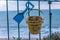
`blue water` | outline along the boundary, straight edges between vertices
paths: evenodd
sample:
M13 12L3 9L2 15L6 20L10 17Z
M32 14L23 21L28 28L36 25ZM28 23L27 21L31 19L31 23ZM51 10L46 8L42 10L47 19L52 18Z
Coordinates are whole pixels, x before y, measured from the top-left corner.
M19 36L17 36L18 34L18 27L17 29L18 25L17 27L17 22L13 20L13 17L18 13L15 11L9 11L9 28L10 32L9 30L10 36L10 37L14 37L12 36L17 37ZM7 16L6 11L0 11L0 38L3 38L1 37L6 38L7 38L7 20L6 22L7 18L6 19ZM60 10L58 9L50 11L52 12L52 33L56 32L60 32L60 29L59 31L60 27L60 17L59 19L60 15ZM42 38L43 37L48 35L49 33L49 11L47 10L42 10L44 14L42 15L41 13L41 16L45 16L42 18L44 18L44 22L42 26L41 33ZM23 38L28 38L29 30L27 25L26 22L25 18L28 16L26 16L20 24L20 36ZM38 11L33 11L32 13L32 10L30 14L32 15L30 16L34 15L38 16ZM34 35L31 34L31 39L32 37L35 38L35 37L38 38L39 36L38 35L40 34ZM25 14L24 17L26 14L25 12ZM58 30L57 31L57 29L58 29Z

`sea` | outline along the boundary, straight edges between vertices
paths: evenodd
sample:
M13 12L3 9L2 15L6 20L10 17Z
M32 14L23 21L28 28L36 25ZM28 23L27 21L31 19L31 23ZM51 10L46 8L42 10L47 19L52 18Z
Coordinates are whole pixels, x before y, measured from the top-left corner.
M9 24L9 36L10 38L17 37L18 37L18 24L13 18L17 15L17 11L10 11L8 12ZM51 33L60 32L60 9L52 9L51 12L52 13L51 18L52 18L51 21ZM49 12L49 10L40 10L44 13L39 14L41 15L43 17L44 21L41 27L41 28L40 32L41 30L40 34L41 32L41 38L48 36L50 32L49 30L50 26L49 28L50 22L49 23L50 20L49 15L50 17ZM0 11L0 38L7 38L8 37L7 30L7 12L5 11ZM26 24L26 19L28 16L28 14L26 14L27 12L24 14L24 18L19 25L20 29L20 37L23 38L29 38L29 30L27 22ZM31 11L30 12L30 16L39 16L38 10L37 12L37 10L33 10ZM31 38L39 38L39 34L30 34ZM20 13L24 10L20 10L19 13Z

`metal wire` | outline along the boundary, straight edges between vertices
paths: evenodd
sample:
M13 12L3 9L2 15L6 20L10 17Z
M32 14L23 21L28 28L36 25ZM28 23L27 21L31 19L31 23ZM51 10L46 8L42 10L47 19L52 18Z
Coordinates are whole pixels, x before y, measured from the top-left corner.
M30 15L30 12L34 10L39 11L39 9L32 9L28 11L25 15L24 17L26 21L26 16L28 13L29 12ZM38 15L42 13L43 17L42 17L44 21L44 15L43 11L40 10L40 13ZM29 16L28 15L28 17L29 17Z

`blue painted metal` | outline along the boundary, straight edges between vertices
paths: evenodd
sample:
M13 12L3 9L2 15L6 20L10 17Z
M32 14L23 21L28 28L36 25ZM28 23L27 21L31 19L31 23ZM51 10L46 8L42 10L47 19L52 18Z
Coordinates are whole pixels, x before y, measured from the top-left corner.
M38 0L38 4L39 14L40 17L40 0ZM39 40L41 40L41 31L39 34Z
M7 30L8 40L9 40L9 20L8 9L8 0L6 0L6 6L7 12L6 10L7 14Z
M13 19L18 23L20 23L23 19L24 17L22 13L20 13L16 15Z
M29 40L30 40L31 35L30 37L30 31L29 34Z
M48 4L52 4L52 2L50 1L48 1Z
M49 7L49 30L50 34L49 32L50 35L49 38L50 36L49 40L51 40L51 21L52 17L51 8L51 1L50 0L48 1Z
M27 2L26 5L26 9L21 13L17 14L13 19L18 23L22 23L21 22L24 18L24 13L29 9L30 10L34 8L34 5L30 2ZM27 5L29 3L32 7L33 8L29 8Z
M34 6L31 2L27 2L26 4L26 8L29 10L33 9L34 7ZM30 5L27 4L29 4L33 7L29 8L28 6Z
M19 22L17 26L18 26L18 38L20 38L20 29ZM19 14L19 0L17 0L17 14Z
M29 0L28 1L28 3L26 3L26 8L28 5L28 9L29 7ZM31 36L30 37L30 32L29 30L29 34L28 37L29 35L29 40L30 40ZM28 16L30 16L29 11L29 8L28 10Z

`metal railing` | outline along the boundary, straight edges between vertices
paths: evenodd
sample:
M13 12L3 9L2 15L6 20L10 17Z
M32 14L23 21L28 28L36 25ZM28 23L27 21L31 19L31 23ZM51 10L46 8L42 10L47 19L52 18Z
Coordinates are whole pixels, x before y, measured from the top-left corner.
M50 40L51 40L51 22L52 18L51 7L51 3L54 2L60 2L60 1L49 1L51 0L48 1L49 7L49 26L50 36ZM7 28L8 40L9 40L9 20L8 9L8 0L6 0L6 4L7 14ZM19 13L19 5L18 0L17 1L17 13ZM18 38L20 38L20 34L19 23L18 26ZM38 0L38 1L39 11L40 9L40 1ZM41 34L39 32L39 40L41 40ZM30 40L30 31L29 33L29 40ZM29 17L29 12L28 15ZM40 11L38 12L40 13ZM38 15L40 16L40 14ZM29 3L29 0L28 1ZM28 5L29 7L29 4ZM29 11L29 10L28 9L28 11Z

